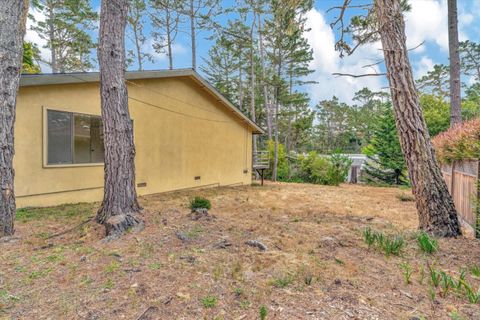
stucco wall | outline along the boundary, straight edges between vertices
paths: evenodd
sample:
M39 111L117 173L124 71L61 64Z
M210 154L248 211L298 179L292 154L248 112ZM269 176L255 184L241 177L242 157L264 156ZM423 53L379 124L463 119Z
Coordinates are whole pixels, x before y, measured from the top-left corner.
M189 77L137 80L129 84L130 110L133 121L137 154L136 161L137 183L147 183L146 187L137 187L137 192L142 195L180 189L214 185L251 184L252 138L252 130ZM45 109L100 115L99 83L86 83L27 87L20 88L17 104L17 118L15 128L15 152L14 165L16 174L15 183L18 207L33 206L46 206L59 204L101 200L103 193L103 165L52 167L44 165L45 140L44 125ZM200 176L201 180L194 180L195 176Z

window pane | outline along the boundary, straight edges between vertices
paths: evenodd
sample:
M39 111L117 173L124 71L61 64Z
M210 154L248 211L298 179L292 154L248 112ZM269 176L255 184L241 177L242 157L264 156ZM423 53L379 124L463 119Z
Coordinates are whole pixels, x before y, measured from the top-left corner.
M91 138L91 163L100 163L104 162L104 146L103 131L103 127L101 118L97 117L91 117L91 126L90 130Z
M74 130L74 163L91 163L91 150L90 127L90 116L84 115L74 114L74 121L75 125Z
M72 156L71 129L72 125L71 120L71 114L69 113L54 111L47 111L48 143L48 164L55 164L72 163Z

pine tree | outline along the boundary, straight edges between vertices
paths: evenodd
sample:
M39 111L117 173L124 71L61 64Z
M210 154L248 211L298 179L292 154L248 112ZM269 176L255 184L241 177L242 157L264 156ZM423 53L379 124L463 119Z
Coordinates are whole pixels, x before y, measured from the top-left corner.
M37 62L39 56L39 52L38 48L34 43L30 42L24 42L23 45L23 56L22 69L22 73L27 74L33 74L40 73L41 69Z
M153 56L144 49L147 39L144 33L144 26L148 23L147 6L144 0L130 0L129 13L127 20L127 36L133 44L134 48L127 51L128 55L127 64L130 64L136 61L138 71L144 70L143 65L145 61L153 62Z
M93 66L91 56L91 51L95 46L88 31L94 29L97 18L97 13L93 11L88 0L35 0L31 2L35 9L41 11L46 17L45 21L35 21L32 15L30 18L34 23L32 30L36 31L40 37L46 41L45 47L50 50L51 60L44 62L50 65L53 73L63 72L86 71L90 70Z
M406 167L401 148L396 127L394 114L390 103L386 103L375 117L372 133L372 137L369 144L363 151L367 155L369 160L366 163L365 170L368 175L364 178L368 182L382 182L388 184L402 185L408 183L406 172Z

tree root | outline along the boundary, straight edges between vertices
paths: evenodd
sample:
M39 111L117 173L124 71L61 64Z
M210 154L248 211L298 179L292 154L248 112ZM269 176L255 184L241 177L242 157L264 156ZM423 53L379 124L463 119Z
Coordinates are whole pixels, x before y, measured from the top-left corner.
M132 213L122 214L113 216L108 219L104 224L106 231L106 237L104 240L106 242L120 238L123 235L131 231L137 232L144 229L144 220L139 219L137 215Z

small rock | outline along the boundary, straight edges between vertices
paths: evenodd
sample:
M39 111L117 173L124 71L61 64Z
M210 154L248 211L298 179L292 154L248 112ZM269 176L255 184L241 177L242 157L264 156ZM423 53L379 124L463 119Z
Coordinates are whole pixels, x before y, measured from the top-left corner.
M342 283L340 279L335 279L334 282L335 285L341 285Z
M80 258L80 262L86 262L87 261L87 257L85 256L81 256Z
M194 208L196 209L192 209L191 213L189 215L191 219L196 221L201 219L203 218L207 218L205 219L209 220L213 217L209 216L208 209L204 208Z
M233 245L226 239L223 239L223 240L213 245L214 248L219 249L227 249L225 248L229 247Z
M132 288L137 288L139 286L138 283L135 283L130 286Z
M176 235L179 240L183 241L187 241L188 239L187 235L183 232L176 232Z
M257 240L249 240L244 243L250 246L258 248L261 251L265 251L267 250L267 246L261 242Z
M189 255L187 256L180 256L180 259L185 260L190 263L193 264L195 263L196 259L196 257Z

